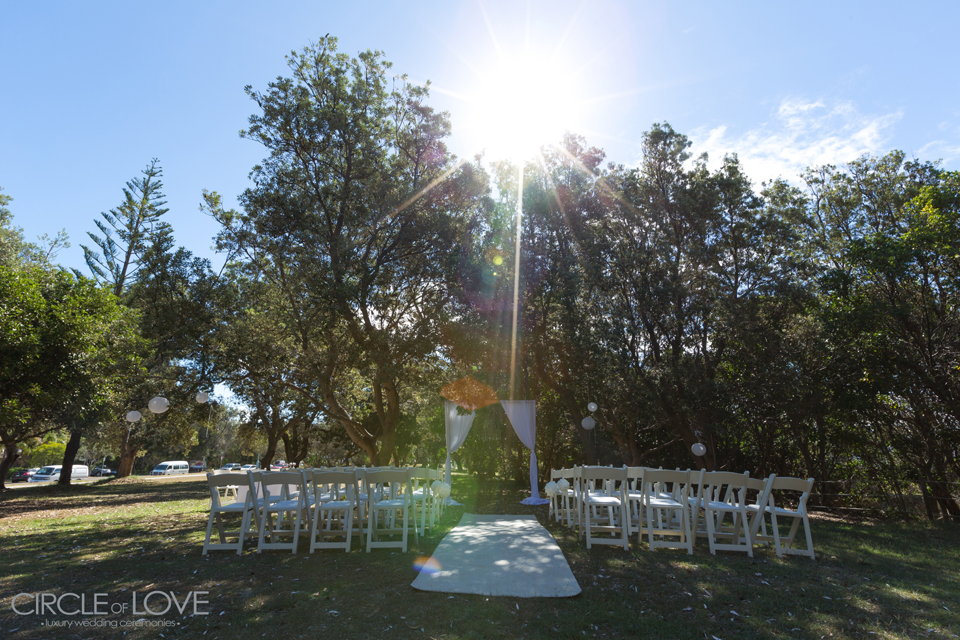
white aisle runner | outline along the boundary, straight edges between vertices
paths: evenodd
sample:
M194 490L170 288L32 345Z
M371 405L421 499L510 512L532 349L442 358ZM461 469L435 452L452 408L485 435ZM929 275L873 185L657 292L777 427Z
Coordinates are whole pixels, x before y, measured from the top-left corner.
M531 515L487 515L465 514L457 526L445 536L412 585L416 589L427 591L521 597L567 597L579 594L581 590L562 552L549 532Z

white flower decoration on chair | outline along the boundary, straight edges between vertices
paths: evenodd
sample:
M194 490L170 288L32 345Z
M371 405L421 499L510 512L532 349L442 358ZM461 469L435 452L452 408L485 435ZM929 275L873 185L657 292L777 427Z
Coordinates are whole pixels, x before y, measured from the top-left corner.
M558 487L559 492L566 492L570 487L569 481L565 479L561 479L556 483L557 489Z
M556 496L561 492L556 482L551 481L545 484L544 490L547 496L552 498Z

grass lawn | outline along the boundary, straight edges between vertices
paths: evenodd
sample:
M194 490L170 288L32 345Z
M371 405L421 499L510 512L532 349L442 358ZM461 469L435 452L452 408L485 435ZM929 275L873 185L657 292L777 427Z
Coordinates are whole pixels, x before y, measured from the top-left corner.
M391 550L306 552L306 540L297 556L284 552L200 555L209 499L205 481L179 479L127 481L106 480L64 491L52 486L5 491L0 500L0 638L278 638L595 638L906 638L960 637L960 527L885 521L846 522L819 517L812 525L818 560L796 557L780 560L766 547L757 548L754 559L728 552L712 557L702 542L692 557L679 550L650 551L632 539L630 552L597 546L588 552L567 529L547 521L547 507L520 506L523 495L518 484L454 476L454 496L466 506L448 509L439 528L406 554ZM534 513L558 541L583 591L578 597L563 599L519 599L420 592L411 588L416 558L430 554L463 513ZM164 628L122 627L136 620L131 614L55 616L14 614L10 605L15 594L44 592L85 594L90 608L94 593L103 593L107 606L129 604L134 593L140 599L151 591L173 592L182 600L190 591L207 591L206 616L172 613L154 618L170 625ZM118 625L68 628L48 626L56 620ZM75 608L79 603L69 598L63 609ZM21 599L20 610L33 604Z

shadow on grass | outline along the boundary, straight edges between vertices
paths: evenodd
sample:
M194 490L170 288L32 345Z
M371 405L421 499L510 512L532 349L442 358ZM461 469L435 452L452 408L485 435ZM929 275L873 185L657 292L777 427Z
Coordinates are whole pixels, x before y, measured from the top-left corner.
M164 616L178 625L163 631L166 638L218 637L315 637L329 634L343 640L358 638L640 638L792 638L944 637L960 633L955 608L960 596L957 574L960 533L957 528L886 522L851 524L819 520L812 525L818 558L778 558L767 548L758 548L753 559L732 552L711 556L702 540L693 555L671 550L650 551L633 537L630 552L604 546L587 550L568 529L547 518L547 508L519 505L525 495L521 484L456 475L453 496L465 506L447 509L439 525L407 553L383 549L367 554L359 543L351 553L330 550L309 554L304 540L297 555L280 552L256 554L253 542L241 556L224 552L201 556L208 501L204 483L171 481L161 484L97 485L76 493L32 495L30 504L1 501L21 518L13 526L0 514L0 540L5 568L0 573L0 638L155 638L156 630L82 629L53 636L36 616L14 616L9 608L12 595L24 592L106 593L110 602L126 600L130 593L207 591L209 616ZM584 593L567 599L522 599L422 592L411 589L417 557L428 556L464 513L535 514L558 541ZM107 511L55 519L31 519L39 510L64 508L91 499Z

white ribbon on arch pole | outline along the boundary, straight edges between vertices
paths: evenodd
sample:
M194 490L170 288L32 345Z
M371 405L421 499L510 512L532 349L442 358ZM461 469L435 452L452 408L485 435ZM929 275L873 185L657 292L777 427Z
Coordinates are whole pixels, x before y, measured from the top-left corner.
M451 454L460 448L466 439L475 417L475 411L465 415L460 415L457 410L458 405L448 400L445 404L445 423L446 443L445 482L451 487ZM450 506L460 506L460 503L447 496L445 503Z
M536 406L535 401L531 400L511 401L502 399L501 404L514 430L523 444L530 450L530 469L531 497L522 500L520 504L533 505L549 504L549 499L540 498L538 490L538 476L537 459L535 453L536 419L535 420Z

